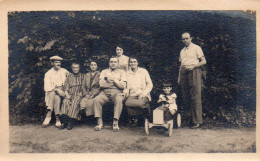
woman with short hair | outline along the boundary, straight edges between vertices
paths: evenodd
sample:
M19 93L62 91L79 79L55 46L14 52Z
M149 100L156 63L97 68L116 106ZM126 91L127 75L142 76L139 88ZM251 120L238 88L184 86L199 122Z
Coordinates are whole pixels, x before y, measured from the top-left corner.
M117 59L118 57L119 63L119 69L124 69L122 70L127 71L129 68L129 57L124 55L123 52L124 52L122 44L117 44L116 49Z
M83 98L80 103L81 112L79 113L83 113L87 116L94 115L93 101L94 97L98 95L100 92L100 87L99 83L100 71L98 71L98 64L96 60L91 60L90 63L89 68L90 66L90 72L88 72L85 76L83 87Z
M65 95L66 95L63 101L63 103L61 109L61 113L63 118L63 124L61 128L62 129L66 128L65 127L69 130L71 130L73 127L76 120L80 120L81 117L80 117L79 113L80 109L79 105L82 98L83 85L84 81L84 74L80 73L80 64L75 62L73 62L71 66L72 69L72 73L69 74L66 80L64 85Z

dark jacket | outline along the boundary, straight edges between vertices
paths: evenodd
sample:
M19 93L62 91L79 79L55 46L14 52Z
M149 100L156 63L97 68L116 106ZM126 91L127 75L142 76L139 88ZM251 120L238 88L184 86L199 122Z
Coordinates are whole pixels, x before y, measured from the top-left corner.
M95 96L99 94L100 92L100 88L99 81L100 73L98 70L92 79L92 76L90 72L86 74L85 75L84 82L83 87L84 85L83 92L83 96L88 95L93 95Z

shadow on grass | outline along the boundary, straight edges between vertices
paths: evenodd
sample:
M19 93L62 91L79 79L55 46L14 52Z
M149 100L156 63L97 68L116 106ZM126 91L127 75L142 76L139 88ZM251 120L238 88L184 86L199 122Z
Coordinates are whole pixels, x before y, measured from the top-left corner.
M43 153L47 153L51 152L51 151L48 145L47 144L39 143L34 143L30 141L23 141L19 143L15 142L10 144L10 147L15 147L14 149L10 148L10 153L20 153L20 149L26 150L23 152L31 153L35 153L39 152Z
M221 149L214 150L210 150L206 153L256 153L256 142L255 142L253 143L252 144L252 145L244 149L238 149L234 148L235 146L235 144L231 146L233 146L233 148L231 149L226 149L222 147L219 148Z

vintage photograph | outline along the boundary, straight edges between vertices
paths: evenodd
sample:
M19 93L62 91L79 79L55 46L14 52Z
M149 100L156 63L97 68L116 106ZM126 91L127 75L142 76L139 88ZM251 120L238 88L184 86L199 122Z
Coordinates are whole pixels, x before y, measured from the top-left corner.
M9 111L9 153L256 153L256 12L251 10L99 10L93 11L87 10L76 11L8 11L8 77Z

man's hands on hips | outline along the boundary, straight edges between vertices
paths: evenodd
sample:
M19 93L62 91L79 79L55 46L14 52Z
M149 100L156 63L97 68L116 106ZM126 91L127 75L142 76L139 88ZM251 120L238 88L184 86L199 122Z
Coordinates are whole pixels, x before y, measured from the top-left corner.
M191 71L192 70L195 68L195 65L185 65L184 68Z

